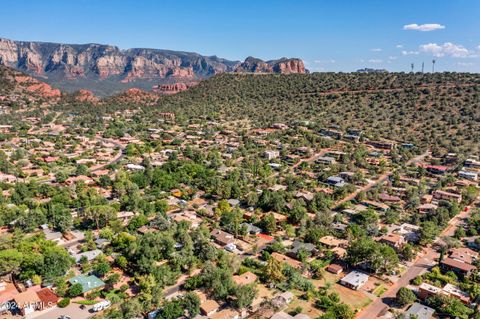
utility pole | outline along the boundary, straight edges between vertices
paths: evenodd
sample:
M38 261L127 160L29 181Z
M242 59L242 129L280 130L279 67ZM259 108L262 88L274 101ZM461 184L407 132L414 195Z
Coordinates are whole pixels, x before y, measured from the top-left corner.
M435 71L435 65L436 61L434 58L432 61L432 73L436 72Z
M414 70L414 63L411 63L411 71L413 74Z
M422 71L421 71L423 75L424 71L424 62L422 62Z

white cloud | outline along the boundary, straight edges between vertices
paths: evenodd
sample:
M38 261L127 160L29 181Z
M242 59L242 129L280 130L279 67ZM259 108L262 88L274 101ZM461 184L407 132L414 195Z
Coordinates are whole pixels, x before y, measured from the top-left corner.
M399 58L396 56L389 56L388 59L391 60L395 60Z
M378 64L383 62L383 60L379 59L372 59L368 60L369 63L373 63Z
M328 60L314 60L314 63L319 64L325 64L329 63L332 64L336 63L336 60L332 59Z
M457 65L460 66L471 66L475 65L474 63L470 62L458 62Z
M403 48L403 45L402 44L398 44L397 43L396 48Z
M417 55L420 53L417 51L409 51L403 50L402 49L401 54L405 56L410 55Z
M424 32L437 30L441 29L445 29L445 26L440 24L434 23L430 24L420 24L422 25L414 24L403 25L403 30L411 30L420 31Z
M431 54L436 57L441 57L448 56L457 58L461 58L472 57L472 53L468 49L461 45L457 45L449 42L447 42L441 45L434 43L430 43L419 46L420 51Z
M370 50L370 51L375 52L380 52L383 50L380 48L373 48L371 49Z

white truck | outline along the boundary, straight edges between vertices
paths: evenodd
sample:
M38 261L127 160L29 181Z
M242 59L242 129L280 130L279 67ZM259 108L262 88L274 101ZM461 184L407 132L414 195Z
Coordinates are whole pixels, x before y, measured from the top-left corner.
M94 305L92 309L94 312L98 312L106 309L110 307L111 306L111 302L107 300L104 300Z

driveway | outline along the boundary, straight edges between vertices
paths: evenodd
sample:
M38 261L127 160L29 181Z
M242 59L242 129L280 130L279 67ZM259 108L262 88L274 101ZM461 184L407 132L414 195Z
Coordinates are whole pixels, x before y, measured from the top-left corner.
M86 306L86 308L82 310L79 304L72 303L65 308L59 308L57 307L45 310L41 312L36 312L32 314L27 316L26 319L58 319L62 315L68 316L72 319L85 319L93 317L95 313L91 310L93 306Z

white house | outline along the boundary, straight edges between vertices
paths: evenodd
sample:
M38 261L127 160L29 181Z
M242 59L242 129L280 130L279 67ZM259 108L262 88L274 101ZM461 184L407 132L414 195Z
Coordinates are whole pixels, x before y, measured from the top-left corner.
M340 280L341 284L352 289L357 290L359 289L368 281L369 277L368 275L358 271L352 271Z

